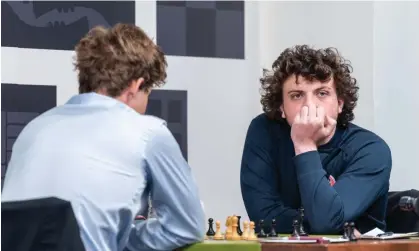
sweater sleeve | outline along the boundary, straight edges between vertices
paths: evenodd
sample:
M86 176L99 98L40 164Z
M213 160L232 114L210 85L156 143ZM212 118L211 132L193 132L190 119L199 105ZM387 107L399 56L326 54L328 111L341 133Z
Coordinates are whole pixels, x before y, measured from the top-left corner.
M240 175L241 190L246 210L250 220L255 222L257 231L259 230L258 225L258 221L262 219L269 223L274 217L276 220L276 231L282 233L292 231L292 221L297 215L297 211L284 205L279 194L277 177L274 163L271 157L271 137L267 128L267 123L259 118L253 120L250 125L246 136L242 159Z
M364 143L359 141L355 142L363 146L355 152L349 162L348 166L342 175L341 173L333 188L329 183L326 173L323 169L319 153L316 151L307 152L296 156L294 162L297 169L297 175L302 202L308 220L312 230L317 233L335 233L341 230L345 222L353 221L366 211L381 195L388 192L390 175L392 162L390 149L384 141L380 140L374 140Z

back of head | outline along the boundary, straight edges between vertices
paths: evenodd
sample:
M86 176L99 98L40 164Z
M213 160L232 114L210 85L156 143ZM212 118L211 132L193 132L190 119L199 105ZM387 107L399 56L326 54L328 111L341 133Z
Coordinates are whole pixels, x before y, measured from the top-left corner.
M166 78L166 71L167 63L164 54L160 49L147 35L142 29L132 24L117 24L109 29L99 26L92 29L79 41L75 48L76 54L76 59L75 66L78 71L79 93L100 92L112 97L118 97L135 81L142 78L143 80L138 90L147 92L155 87L161 86L164 82Z

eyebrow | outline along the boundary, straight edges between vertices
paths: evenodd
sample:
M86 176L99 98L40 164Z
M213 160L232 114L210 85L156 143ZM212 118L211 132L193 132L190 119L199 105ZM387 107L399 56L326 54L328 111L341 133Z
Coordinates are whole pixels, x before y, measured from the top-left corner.
M304 91L300 90L291 90L287 92L289 93L287 94L295 93L299 93Z
M326 90L331 90L332 88L328 86L322 86L318 88L313 91ZM300 93L305 91L297 89L293 89L287 92L288 94L295 93Z
M329 90L333 89L329 86L323 86L318 88L317 87L316 91L325 89Z

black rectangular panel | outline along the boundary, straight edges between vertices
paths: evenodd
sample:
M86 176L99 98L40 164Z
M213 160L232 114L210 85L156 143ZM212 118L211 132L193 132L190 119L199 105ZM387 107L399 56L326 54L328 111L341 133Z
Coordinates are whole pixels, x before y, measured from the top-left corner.
M216 10L204 8L200 9L196 8L188 8L186 14L186 45L187 55L205 57L216 57L216 45L215 41L216 37Z
M157 1L157 42L162 48L167 55L180 56L245 59L245 38L244 34L245 26L244 17L245 13L244 6L244 1L185 1Z
M1 40L2 46L42 49L69 50L73 50L77 42L94 26L101 25L108 27L112 26L117 23L135 23L135 1L1 1Z

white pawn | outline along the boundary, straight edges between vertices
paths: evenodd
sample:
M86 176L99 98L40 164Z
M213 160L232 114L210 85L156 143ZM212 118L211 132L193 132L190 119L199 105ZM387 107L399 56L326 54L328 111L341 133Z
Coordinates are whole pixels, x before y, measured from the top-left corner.
M243 226L244 228L243 233L241 237L242 240L247 240L249 236L249 223L248 221L244 221Z
M224 238L224 237L221 232L221 225L220 221L216 221L216 232L214 236L213 237L214 240L223 240Z

